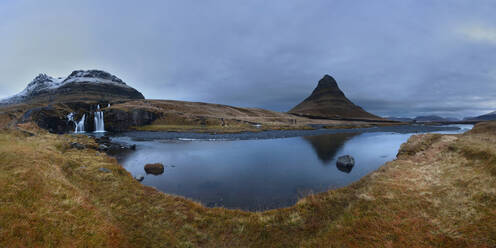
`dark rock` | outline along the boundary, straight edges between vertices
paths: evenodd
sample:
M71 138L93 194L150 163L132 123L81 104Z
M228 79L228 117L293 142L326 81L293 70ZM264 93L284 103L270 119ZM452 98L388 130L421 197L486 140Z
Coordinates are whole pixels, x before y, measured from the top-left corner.
M100 144L98 147L98 150L101 151L106 151L110 148L108 146L104 144Z
M131 127L141 126L151 124L155 120L159 118L159 114L153 112L146 109L134 109L126 111L119 109L110 109L104 114L105 126L107 131L118 132L127 131L131 129Z
M111 142L110 137L106 136L101 136L103 137L99 137L95 138L95 142L97 142L99 144L107 144Z
M111 171L109 169L101 167L100 169L99 167L99 171L106 173L110 173Z
M140 182L144 180L144 175L140 174L138 176L137 174L134 178L138 181Z
M112 143L108 148L108 151L111 152L117 152L125 149L125 147L121 146L122 145L116 143Z
M136 144L134 144L129 147L131 150L136 150Z
M146 164L144 167L145 172L148 174L160 175L161 174L164 172L164 165L160 163L155 163L151 164Z
M341 171L348 173L350 173L355 164L355 161L353 157L349 155L347 155L339 157L336 163L337 168Z
M74 142L70 144L71 148L76 148L74 149L82 150L86 148L86 146L82 144Z
M18 123L24 123L32 121L37 124L41 128L47 130L52 133L63 133L69 131L74 130L74 124L69 122L66 117L65 113L55 108L50 105L49 106L33 108L26 111L23 115L18 121Z

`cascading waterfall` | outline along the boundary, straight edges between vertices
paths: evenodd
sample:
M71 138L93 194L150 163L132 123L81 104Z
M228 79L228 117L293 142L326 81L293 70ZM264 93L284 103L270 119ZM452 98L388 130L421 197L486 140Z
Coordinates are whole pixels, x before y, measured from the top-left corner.
M85 131L85 114L84 114L79 122L75 121L74 117L74 113L70 113L67 117L69 121L72 121L75 125L75 133L84 133Z
M97 105L97 110L94 114L95 131L93 132L107 132L105 131L104 122L104 116L103 112L100 108L100 105ZM86 114L83 114L83 115L80 121L77 121L74 119L75 113L69 113L67 116L68 120L74 123L75 125L75 133L83 133L87 130L85 130L85 126ZM107 107L111 107L109 103Z
M100 105L97 105L97 110L94 114L95 128L95 132L105 132L104 125L104 118L103 111L100 110Z

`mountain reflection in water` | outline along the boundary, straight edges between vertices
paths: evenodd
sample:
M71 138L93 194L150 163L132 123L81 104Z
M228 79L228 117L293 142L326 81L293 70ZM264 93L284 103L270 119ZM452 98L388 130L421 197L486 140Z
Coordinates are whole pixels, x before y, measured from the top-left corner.
M163 192L183 196L200 202L207 206L219 206L249 210L262 210L289 206L309 192L321 192L330 189L345 186L360 179L386 162L394 159L400 147L413 133L369 132L367 133L338 133L313 136L270 139L238 140L219 140L211 141L190 139L186 140L171 139L151 140L136 139L126 136L113 137L113 141L136 144L136 151L119 158L119 162L133 175L144 174L143 166L148 163L162 163L166 166L164 173L158 176L146 175L142 183L154 187ZM336 158L347 154L352 155L355 159L355 166L349 172L336 167Z
M341 147L350 139L359 133L338 133L336 134L330 134L302 137L312 145L312 147L319 158L324 164L328 164L334 159L336 154Z

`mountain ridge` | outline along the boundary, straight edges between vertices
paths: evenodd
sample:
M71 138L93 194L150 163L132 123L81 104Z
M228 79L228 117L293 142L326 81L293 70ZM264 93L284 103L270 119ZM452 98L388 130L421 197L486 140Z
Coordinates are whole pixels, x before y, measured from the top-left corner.
M479 116L471 117L467 117L463 119L466 121L487 121L496 120L496 111L491 111L493 112L487 113Z
M126 99L144 99L144 97L140 92L129 86L119 78L107 72L100 70L75 70L68 76L55 78L42 73L35 77L26 87L23 91L13 96L0 100L0 105L16 104L26 102L41 101L46 100L50 102L61 100L79 100L83 99L92 100L108 100L121 98Z

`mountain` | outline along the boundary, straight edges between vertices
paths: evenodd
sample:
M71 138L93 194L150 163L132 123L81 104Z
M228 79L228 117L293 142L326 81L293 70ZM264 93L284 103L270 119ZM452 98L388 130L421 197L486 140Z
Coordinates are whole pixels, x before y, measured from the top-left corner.
M317 87L313 91L310 96L289 111L290 114L304 116L312 118L336 119L384 120L384 119L369 113L364 110L350 101L339 88L334 78L326 74L318 83Z
M413 118L403 117L385 117L386 119L394 121L407 122L413 122L414 120Z
M463 119L466 121L483 121L496 120L496 111L495 111L482 115L475 117L469 117Z
M458 119L454 118L445 118L440 116L434 115L429 115L427 116L418 116L413 119L417 122L445 122L458 121Z
M144 99L144 96L139 92L125 83L117 77L107 72L99 70L78 70L73 72L65 78L60 77L56 78L44 74L40 74L31 81L23 91L7 99L0 100L0 104L12 104L30 102L55 102L88 100L107 101L119 99Z

